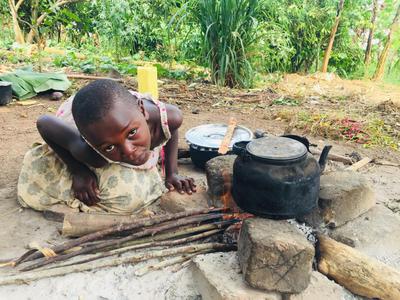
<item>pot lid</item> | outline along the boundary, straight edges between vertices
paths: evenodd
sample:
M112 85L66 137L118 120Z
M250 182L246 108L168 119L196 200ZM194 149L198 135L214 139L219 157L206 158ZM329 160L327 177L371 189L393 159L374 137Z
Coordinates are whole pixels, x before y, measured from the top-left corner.
M0 86L9 86L13 83L6 81L4 81L0 80Z
M307 149L304 144L298 141L289 138L272 136L260 138L251 142L246 146L246 150L252 155L262 159L282 161L297 159L303 156L307 153Z
M226 133L228 125L222 124L205 124L192 128L186 132L185 137L188 143L199 146L209 148L214 148L218 149ZM232 148L233 144L240 141L249 141L252 139L253 135L251 130L243 126L237 125L235 129L230 143L228 148Z

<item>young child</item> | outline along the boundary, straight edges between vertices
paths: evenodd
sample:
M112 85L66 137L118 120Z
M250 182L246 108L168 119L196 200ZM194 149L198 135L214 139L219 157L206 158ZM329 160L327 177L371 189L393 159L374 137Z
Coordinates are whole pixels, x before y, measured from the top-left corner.
M81 211L103 211L121 214L131 214L152 203L161 196L166 187L170 190L176 189L178 192L192 194L196 189L193 179L179 175L177 168L178 130L182 122L182 114L177 107L144 97L137 93L131 92L113 80L97 80L87 85L62 105L57 113L57 117L45 115L40 117L37 123L38 130L46 144L37 145L25 155L18 183L18 200L22 206L28 206L38 210L44 210L55 204L63 203ZM158 172L157 166L160 150L165 164L165 187Z

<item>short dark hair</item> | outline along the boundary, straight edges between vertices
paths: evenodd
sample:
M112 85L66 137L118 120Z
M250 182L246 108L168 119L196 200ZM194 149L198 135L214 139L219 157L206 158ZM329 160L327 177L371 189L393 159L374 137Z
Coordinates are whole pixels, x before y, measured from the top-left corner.
M129 102L133 105L137 104L136 97L130 93L127 89L117 82L113 80L105 79L97 80L90 83L78 91L74 98L72 105L72 111L73 117L78 128L82 128L102 119L108 112L112 108L113 104L119 101Z

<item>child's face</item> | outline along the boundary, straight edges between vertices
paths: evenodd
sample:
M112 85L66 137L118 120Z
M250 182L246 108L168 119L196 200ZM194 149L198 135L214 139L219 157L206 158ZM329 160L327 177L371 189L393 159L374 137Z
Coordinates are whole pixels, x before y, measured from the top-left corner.
M116 102L102 121L91 124L85 128L83 133L90 143L105 156L112 160L127 163L133 165L142 165L148 160L150 155L151 137L149 128L147 124L148 115L144 108L142 103L140 102L138 107L130 105L122 101Z

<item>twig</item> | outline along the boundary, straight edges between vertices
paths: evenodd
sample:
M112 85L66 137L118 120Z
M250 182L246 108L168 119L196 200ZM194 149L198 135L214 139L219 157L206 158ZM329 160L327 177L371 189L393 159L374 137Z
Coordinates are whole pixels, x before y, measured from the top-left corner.
M374 160L370 161L377 165L387 166L400 167L400 164L398 163L396 163L384 160L376 159L372 159Z
M188 255L177 257L165 260L153 265L146 266L135 271L134 274L139 277L140 277L151 271L162 269L166 267L185 262L200 254L204 254L208 252L201 251L199 252L193 253Z
M105 79L113 80L118 82L122 82L123 80L120 78L114 78L98 76L83 75L79 74L67 74L65 75L69 78L78 79L88 79L92 80Z
M75 265L62 268L56 268L48 270L34 271L7 277L0 278L0 285L20 284L45 278L59 276L75 272L80 272L107 267L111 267L128 263L135 263L154 258L177 255L186 253L187 254L208 250L213 251L229 251L236 250L236 246L218 243L202 243L204 244L199 244L166 249L142 253L137 253L131 256L115 258L116 259L110 260L111 259L97 261L85 264Z
M103 253L97 254L92 255L81 260L75 261L70 263L59 265L54 266L54 268L62 267L66 266L86 263L92 261L103 258L115 255L119 255L126 252L146 248L158 247L167 246L175 246L180 244L192 242L201 239L211 236L218 233L222 231L222 229L217 229L209 231L187 238L184 238L175 240L165 241L156 241L139 244L125 247L108 251ZM31 270L36 269L44 265L34 266L36 265L31 265L21 271L27 271Z
M371 159L367 157L366 157L361 160L346 168L346 170L356 171L366 165L370 162L371 162Z
M69 241L51 248L55 253L60 253L66 250L80 245L87 242L98 240L110 235L117 234L122 232L136 229L147 226L150 226L177 219L191 216L196 215L214 212L221 211L221 209L202 209L173 214L170 214L156 217L144 218L134 221L131 223L124 223L114 226L110 228L86 235L74 240ZM27 252L14 262L17 265L24 261L30 261L44 256L41 253L37 251L27 256L26 257Z
M347 157L332 153L329 153L328 155L328 159L334 161L342 162L342 163L351 165L353 162L351 158ZM311 149L310 147L310 152L315 155L320 155L321 153L321 151L316 149Z
M53 257L40 259L38 262L31 265L27 267L22 269L22 271L26 271L31 269L36 268L55 262L60 261L79 255L89 253L109 247L119 247L125 243L136 239L142 237L156 234L163 231L185 225L197 223L214 219L221 218L222 214L211 214L209 215L203 215L181 219L162 225L158 227L146 228L143 230L126 237L112 240L108 240L98 244L83 248L77 251L71 253L60 255Z
M189 259L181 264L176 266L173 269L172 267L172 272L175 273L179 271L184 268L185 268L191 264L192 260L192 258Z

